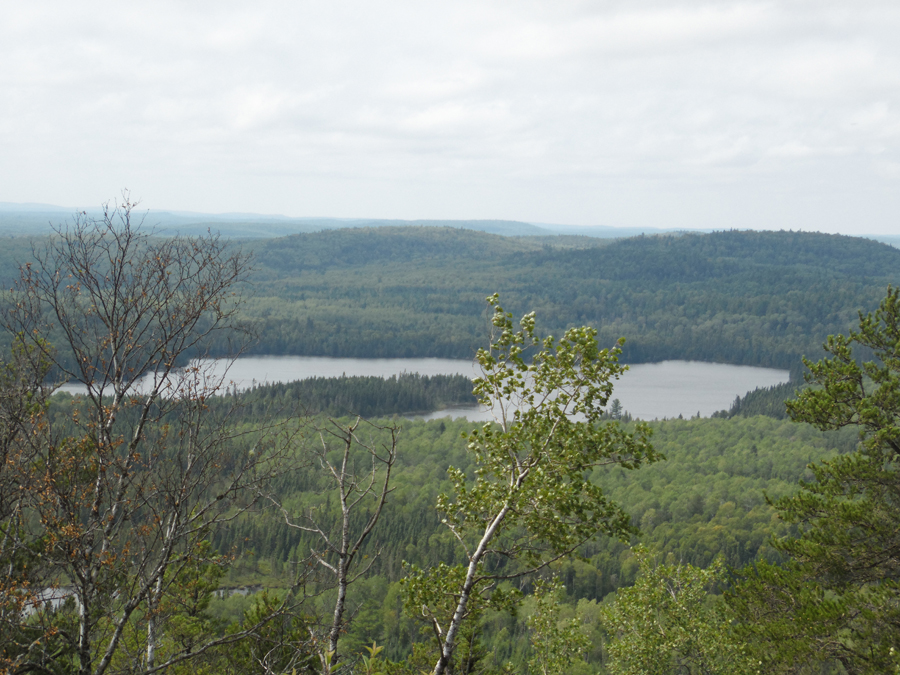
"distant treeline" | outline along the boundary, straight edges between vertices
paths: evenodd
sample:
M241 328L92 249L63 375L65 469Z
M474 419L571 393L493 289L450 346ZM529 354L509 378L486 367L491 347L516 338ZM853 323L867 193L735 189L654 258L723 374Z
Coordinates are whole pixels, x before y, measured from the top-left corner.
M368 418L431 412L445 408L477 405L472 380L462 375L423 375L412 373L388 377L366 376L319 377L291 382L258 385L236 397L231 393L206 399L216 413L227 416L230 424L241 421L252 422L274 417L325 415L331 417L360 416ZM77 399L67 392L52 397L51 408L54 414L69 411L70 406L77 403Z

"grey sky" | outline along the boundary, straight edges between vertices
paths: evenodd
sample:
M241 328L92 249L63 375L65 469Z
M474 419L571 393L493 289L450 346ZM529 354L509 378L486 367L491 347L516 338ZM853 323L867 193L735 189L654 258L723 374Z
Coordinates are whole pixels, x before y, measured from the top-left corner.
M46 2L7 3L0 15L0 201L94 206L129 187L146 208L372 218L498 218L569 224L662 227L805 229L847 233L900 234L900 4L893 2L584 2L550 1L358 2Z

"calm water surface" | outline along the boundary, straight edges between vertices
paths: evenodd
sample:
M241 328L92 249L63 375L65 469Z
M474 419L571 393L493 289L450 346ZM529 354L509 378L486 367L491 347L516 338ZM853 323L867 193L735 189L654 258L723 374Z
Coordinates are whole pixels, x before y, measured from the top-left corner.
M717 411L729 408L735 398L759 387L767 387L789 381L789 372L775 369L675 360L656 363L631 365L629 370L614 384L613 399L618 398L623 408L635 417L646 420L699 415L706 417ZM460 408L441 411L422 416L426 419L434 419L450 415L455 418L463 416L473 421L486 421L491 419L491 412L483 408Z
M766 387L788 381L789 371L765 368L685 361L665 361L658 363L634 365L615 383L613 397L619 399L624 409L636 417L647 419L697 415L708 416L714 412L730 407L735 397L759 387ZM264 383L287 382L315 377L366 376L388 377L405 373L419 373L423 375L460 374L471 377L476 374L475 363L465 360L431 358L411 359L368 359L280 356L240 357L226 372L212 361L213 370L241 389ZM490 411L477 407L442 410L422 416L427 420L445 417L465 417L473 421L490 420ZM75 385L68 385L63 389L75 393L83 389Z
M613 396L621 401L623 408L636 417L647 419L695 415L708 416L714 412L730 407L735 397L759 387L766 387L789 381L789 371L765 368L684 361L665 361L658 363L633 365L615 385ZM431 358L417 359L362 359L315 357L245 357L236 361L228 372L228 377L241 389L254 383L291 381L315 377L335 377L343 375L380 376L384 377L417 372L423 375L460 374L472 377L477 373L473 361ZM426 419L463 416L474 421L491 419L489 411L476 407L444 410L422 416Z

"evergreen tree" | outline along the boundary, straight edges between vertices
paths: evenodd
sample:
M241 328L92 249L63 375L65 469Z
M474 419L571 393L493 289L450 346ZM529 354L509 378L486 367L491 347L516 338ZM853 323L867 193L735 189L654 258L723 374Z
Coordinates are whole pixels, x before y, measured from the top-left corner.
M747 574L731 600L745 620L743 631L756 644L769 672L800 672L821 662L840 662L848 673L893 673L900 663L900 445L900 290L891 288L876 312L860 316L859 329L848 336L830 336L824 346L830 357L816 363L806 362L810 386L786 404L791 418L828 431L849 427L859 429L859 442L855 451L810 467L816 480L802 484L798 494L774 502L781 518L799 527L799 535L776 541L774 546L791 559L784 567L762 564ZM860 351L875 358L862 364L856 360Z

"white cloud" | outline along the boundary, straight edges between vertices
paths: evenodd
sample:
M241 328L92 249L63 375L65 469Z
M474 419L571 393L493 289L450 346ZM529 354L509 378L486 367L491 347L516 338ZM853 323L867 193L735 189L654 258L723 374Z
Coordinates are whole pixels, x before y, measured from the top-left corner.
M847 214L865 212L864 228L891 232L899 203L896 166L900 148L900 13L893 3L763 2L471 2L243 2L73 3L45 0L4 9L0 29L0 200L90 205L130 186L156 208L382 217L502 217L536 221L658 226L788 226L848 231Z

